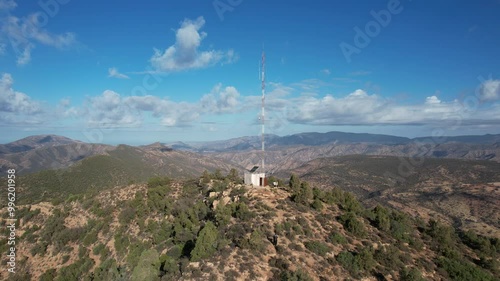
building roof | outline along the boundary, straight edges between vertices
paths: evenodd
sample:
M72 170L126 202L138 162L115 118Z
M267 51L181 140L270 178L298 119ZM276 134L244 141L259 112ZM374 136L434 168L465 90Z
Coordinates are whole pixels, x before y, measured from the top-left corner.
M248 172L253 173L259 168L259 166L255 166Z

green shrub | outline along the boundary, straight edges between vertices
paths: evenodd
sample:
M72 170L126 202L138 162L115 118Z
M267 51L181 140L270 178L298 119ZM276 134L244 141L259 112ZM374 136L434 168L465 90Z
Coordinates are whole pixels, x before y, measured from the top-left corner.
M247 221L254 217L255 215L254 213L249 210L248 206L244 203L243 203L240 202L235 204L233 215L234 217L239 219L243 221Z
M400 272L400 280L403 281L425 281L424 277L423 279L421 272L417 269L415 268L407 269L409 268L405 268L401 271Z
M375 252L374 256L375 260L381 264L382 265L390 269L397 270L403 267L404 265L401 261L401 254L400 250L396 247L392 245L389 245L382 248L377 249Z
M369 272L375 265L375 261L373 257L372 250L365 247L358 253L353 253L345 251L338 254L336 260L355 277L359 277L362 272Z
M150 178L147 183L148 188L162 187L166 187L170 185L171 181L172 180L168 177L152 177L154 178Z
M126 261L128 262L129 268L135 268L137 265L140 259L141 254L146 250L149 248L145 244L140 241L134 241L130 243L129 249Z
M439 267L444 269L452 280L463 281L471 280L480 281L492 281L496 279L492 275L468 262L461 260L452 259L444 257L440 257L437 263Z
M391 222L389 216L389 211L385 208L379 205L377 205L372 211L373 215L373 219L372 220L374 226L383 231L389 231L391 226Z
M93 249L93 254L96 255L100 255L103 250L104 250L106 246L104 244L100 243L96 245Z
M281 272L280 275L280 280L300 281L313 281L314 279L309 276L306 271L303 270L299 268L295 271L290 271L286 270Z
M322 242L318 241L308 241L304 243L304 245L306 248L314 253L323 257L330 251L331 251L330 247L326 244Z
M212 178L216 180L224 180L225 178L222 174L221 170L220 169L216 169L214 173L212 174Z
M340 207L347 212L352 212L356 214L360 214L363 210L363 208L361 204L354 195L348 192L343 192L343 197L341 201Z
M91 259L87 257L84 258L79 260L72 264L65 267L61 268L58 274L56 281L63 281L80 280L81 277L89 274L89 270L93 267L94 263L95 262Z
M56 269L52 268L47 270L39 277L39 281L51 281L55 280L56 276L57 276Z
M205 170L202 175L201 180L201 181L203 184L207 184L211 182L211 177L208 171L206 170Z
M139 281L150 280L152 281L159 280L159 275L160 263L159 256L158 252L154 249L149 249L142 252L137 265L134 269L131 277L131 281Z
M350 232L359 237L363 237L367 234L366 233L363 223L359 220L357 218L354 212L347 212L340 217L340 221L343 225L346 230Z
M119 256L124 255L126 251L130 243L130 242L127 235L122 235L119 231L114 237L114 243L115 249L118 255Z
M248 241L252 251L259 253L263 253L265 249L264 238L265 238L263 233L258 229L255 229L250 235L249 241Z
M333 244L343 244L341 245L347 244L347 240L344 236L337 232L332 232L328 237L328 241Z
M318 211L322 211L323 209L323 205L320 199L314 199L314 200L311 206L312 208Z
M217 229L213 223L209 221L200 232L193 250L191 253L191 261L198 261L205 258L212 256L215 252L217 248L218 237L218 233Z
M289 182L289 186L292 191L293 192L297 191L300 188L301 184L300 180L298 176L292 173Z
M126 206L122 211L119 216L119 222L123 225L127 225L135 218L136 214L135 209L129 206Z
M307 182L302 182L299 188L294 189L293 195L292 196L292 200L297 203L302 205L309 206L309 201L313 199L313 193Z

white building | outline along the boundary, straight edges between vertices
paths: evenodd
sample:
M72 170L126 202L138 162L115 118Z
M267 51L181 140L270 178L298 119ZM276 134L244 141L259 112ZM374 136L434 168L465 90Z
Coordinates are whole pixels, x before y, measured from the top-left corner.
M261 186L266 186L267 184L267 180L265 176L265 173L260 173L257 171L259 167L258 166L254 166L250 171L245 171L244 176L244 182L246 185Z

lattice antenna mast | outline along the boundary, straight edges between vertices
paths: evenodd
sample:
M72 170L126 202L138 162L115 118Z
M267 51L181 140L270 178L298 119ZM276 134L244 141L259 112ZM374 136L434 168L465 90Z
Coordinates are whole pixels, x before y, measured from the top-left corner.
M262 54L261 67L261 78L262 100L261 116L262 128L261 134L262 152L262 157L261 161L262 173L265 173L265 141L264 137L265 131L265 54L263 50Z

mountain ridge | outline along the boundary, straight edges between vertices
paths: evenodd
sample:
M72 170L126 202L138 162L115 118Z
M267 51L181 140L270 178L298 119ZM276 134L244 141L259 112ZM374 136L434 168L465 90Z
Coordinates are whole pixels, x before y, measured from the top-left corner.
M321 157L339 156L353 154L381 155L409 157L454 158L500 161L500 135L493 135L461 136L436 138L429 137L409 138L386 135L347 133L334 131L326 133L316 133L312 132L296 134L282 137L275 135L265 135L266 147L266 161L268 165L268 171L275 172L280 170L293 169L308 161ZM92 144L55 135L35 135L6 144L0 145L0 171L10 168L16 168L20 174L32 173L46 169L53 169L66 168L85 158L97 155L105 155L121 145ZM196 154L188 154L196 158L201 155L229 162L247 168L259 163L262 155L261 148L261 136L247 136L226 140L207 142L175 142L165 143L157 142L147 145L135 146L142 149L168 151L183 151Z

